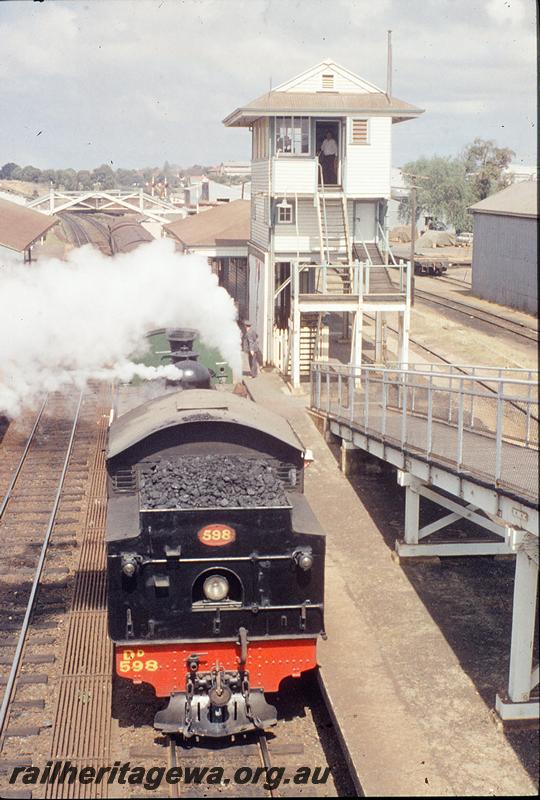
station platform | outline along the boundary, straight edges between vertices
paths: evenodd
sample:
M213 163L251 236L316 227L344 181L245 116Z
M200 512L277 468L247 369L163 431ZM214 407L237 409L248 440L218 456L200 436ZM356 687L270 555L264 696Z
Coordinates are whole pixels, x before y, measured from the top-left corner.
M488 627L507 623L498 621L499 607L485 625L486 610L478 611L479 597L461 598L464 618L445 624L445 608L438 615L425 599L437 591L437 581L458 587L458 577L443 578L439 568L425 563L400 566L392 557L390 540L399 535L403 517L397 510L395 501L380 494L384 483L375 477L375 492L379 491L378 506L365 504L347 477L340 471L334 455L307 410L309 395L293 394L276 372L263 372L255 379L246 378L247 389L256 402L288 418L307 448L311 449L316 459L306 472L305 494L327 534L327 562L325 595L327 640L319 643L320 683L336 725L359 795L378 796L536 795L537 733L529 730L509 735L496 726L492 714L493 687L486 691L493 649ZM459 636L466 630L477 631L478 668L469 667L460 649Z

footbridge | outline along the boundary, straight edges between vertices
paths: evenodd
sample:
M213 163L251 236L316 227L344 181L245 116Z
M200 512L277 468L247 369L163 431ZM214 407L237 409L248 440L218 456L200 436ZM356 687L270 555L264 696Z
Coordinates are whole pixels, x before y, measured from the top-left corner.
M495 706L500 717L506 721L538 719L539 709L538 695L539 667L533 665L538 576L538 381L537 372L461 365L425 364L381 367L374 365L359 367L314 363L311 376L311 410L324 417L326 429L342 440L342 468L346 470L350 450L363 450L397 467L398 484L405 487L404 536L395 543L396 554L400 558L488 555L515 555L515 581L508 688L497 695ZM420 527L420 506L422 497L435 503L446 512L436 521ZM479 534L456 538L444 529L461 518L474 522Z
M143 215L151 220L165 224L187 215L186 210L159 197L147 194L141 187L131 190L101 190L61 191L51 186L50 192L29 202L28 206L49 215L56 214L63 211L96 212L108 213L129 212Z

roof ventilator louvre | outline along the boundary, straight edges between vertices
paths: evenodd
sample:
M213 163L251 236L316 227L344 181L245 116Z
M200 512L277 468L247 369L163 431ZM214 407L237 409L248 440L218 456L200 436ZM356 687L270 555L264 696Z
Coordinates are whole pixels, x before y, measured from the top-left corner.
M334 74L322 74L322 88L328 90L334 90Z
M352 124L352 144L360 144L367 143L368 139L368 123L367 119L353 119Z

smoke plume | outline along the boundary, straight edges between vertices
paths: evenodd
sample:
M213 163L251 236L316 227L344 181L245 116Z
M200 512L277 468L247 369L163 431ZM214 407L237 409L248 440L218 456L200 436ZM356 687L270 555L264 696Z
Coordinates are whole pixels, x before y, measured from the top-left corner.
M0 411L12 417L19 413L23 405L30 405L43 391L55 391L69 384L81 387L90 379L130 379L136 375L147 378L179 376L173 365L152 368L130 362L130 356L145 349L145 334L158 328L177 327L195 328L208 346L217 347L236 375L240 373L240 332L235 320L237 314L234 302L212 273L205 256L179 254L171 240L163 239L142 245L132 252L108 257L89 245L71 251L66 261L47 259L28 265L3 259L0 265Z

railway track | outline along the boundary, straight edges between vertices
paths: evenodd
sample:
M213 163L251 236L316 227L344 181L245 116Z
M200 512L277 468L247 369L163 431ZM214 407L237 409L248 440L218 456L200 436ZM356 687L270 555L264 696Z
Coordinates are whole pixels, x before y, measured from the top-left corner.
M533 328L504 316L480 309L476 306L446 297L442 297L420 289L415 289L415 296L427 304L445 308L451 311L455 311L468 317L473 318L509 333L536 343L538 343L538 332Z
M79 555L81 521L87 501L86 491L90 470L90 455L95 445L95 427L96 401L94 393L88 390L68 396L53 392L45 399L23 448L21 432L16 436L18 421L11 424L0 447L0 460L7 456L10 463L11 480L3 486L2 513L0 521L0 543L3 555L3 567L0 594L3 612L0 622L0 694L2 701L0 716L0 795L7 798L21 796L15 790L27 787L8 785L9 776L15 767L35 765L44 767L49 754L50 740L55 728L52 719L66 634L65 622L73 591L73 578ZM19 444L17 459L14 445Z
M128 252L138 245L152 241L152 237L140 226L131 220L116 222L113 229L91 215L81 217L74 214L64 213L59 215L65 224L71 239L77 247L89 243L97 247L106 255L111 256L121 252Z
M114 248L108 228L102 223L90 217L84 217L84 223L74 214L64 212L59 215L67 228L69 236L78 248L87 244L91 244L97 247L106 255L112 255L114 252ZM85 225L89 225L93 229L99 233L99 237L92 236Z
M16 598L10 603L8 596L2 599L10 605L8 630L15 632L17 642L12 656L4 659L10 667L9 672L2 681L4 685L2 703L0 709L0 741L5 734L10 712L10 705L14 687L18 676L26 637L40 587L43 569L59 505L72 448L82 400L82 392L76 405L71 425L66 420L58 421L55 414L44 414L46 406L55 404L55 398L47 398L40 411L9 486L0 506L0 539L3 553L9 553L3 564L4 568L9 573L10 588ZM34 551L33 557L22 558L22 566L9 545L15 542L20 547L23 543L31 546ZM40 529L41 538L37 538L33 528ZM33 570L33 578L31 584L28 579ZM33 506L27 510L27 504Z
M436 277L437 283L441 282L449 284L449 285L458 286L470 289L471 287L471 281L463 278L459 278L454 275L450 275L447 273ZM470 266L468 269L470 270Z
M71 214L65 212L59 215L67 229L69 235L77 246L79 247L92 242L87 232L80 222Z
M131 738L136 738L139 743L130 746L128 750L117 750L117 758L122 763L160 769L167 775L172 770L176 771L177 782L162 781L157 791L159 797L211 797L220 796L241 797L356 796L338 747L331 732L332 726L313 679L307 677L300 682L286 686L277 698L279 724L265 732L253 732L240 735L232 739L184 739L175 736L157 737L153 731L131 731ZM123 797L135 798L141 796L141 788L122 793Z
M412 337L409 337L409 342L417 349L426 353L431 357L444 364L453 366L455 372L466 377L474 377L473 373L460 366L456 366L452 360L448 359L443 356ZM478 384L486 389L495 396L497 395L497 390L487 382L479 380ZM524 370L517 368L530 381L535 373L535 370ZM521 413L525 413L524 408L516 402L509 403ZM399 333L397 329L387 325L388 330L399 336ZM374 322L374 317L366 313L366 317ZM532 419L536 422L538 422L537 418L533 416Z

